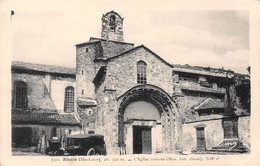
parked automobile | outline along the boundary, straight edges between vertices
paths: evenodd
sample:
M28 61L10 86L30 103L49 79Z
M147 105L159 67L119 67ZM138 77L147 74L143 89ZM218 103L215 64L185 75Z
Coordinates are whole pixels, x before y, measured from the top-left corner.
M66 138L66 143L65 148L63 148L59 151L65 155L106 155L106 147L104 139L104 136L99 134L79 134L75 135L71 135Z

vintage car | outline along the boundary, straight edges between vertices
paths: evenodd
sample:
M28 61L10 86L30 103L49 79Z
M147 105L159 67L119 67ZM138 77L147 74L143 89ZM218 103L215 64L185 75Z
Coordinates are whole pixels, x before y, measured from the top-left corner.
M71 135L66 138L66 144L65 148L60 149L60 153L61 152L65 155L88 155L86 156L93 155L106 155L106 147L104 139L104 136L99 134L78 134L76 135Z

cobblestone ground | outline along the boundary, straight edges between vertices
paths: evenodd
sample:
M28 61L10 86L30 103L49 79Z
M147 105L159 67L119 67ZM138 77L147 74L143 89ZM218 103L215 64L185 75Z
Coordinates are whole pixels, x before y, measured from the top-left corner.
M12 151L12 155L15 156L46 156L46 154L38 153L35 152L29 148L13 148Z
M48 155L44 154L33 152L27 152L17 151L13 151L12 154L14 156L46 156Z

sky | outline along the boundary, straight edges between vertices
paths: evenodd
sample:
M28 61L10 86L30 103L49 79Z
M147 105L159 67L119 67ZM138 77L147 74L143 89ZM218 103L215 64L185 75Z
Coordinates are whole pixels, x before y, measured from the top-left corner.
M101 19L102 15L109 11L113 10L121 14L124 18L124 24L123 26L125 42L133 43L137 46L143 44L171 64L177 64L209 67L230 69L236 72L247 74L247 68L249 65L249 12L244 10L174 10L170 8L162 9L157 9L157 7L150 8L140 5L139 6L134 2L127 5L118 3L93 3L82 1L82 4L74 4L69 1L65 1L69 4L64 4L59 8L47 8L45 4L30 4L31 7L26 7L26 3L22 5L12 7L15 13L12 17L12 60L19 61L71 67L76 67L76 44L87 42L90 37L101 37ZM59 6L59 4L54 5Z

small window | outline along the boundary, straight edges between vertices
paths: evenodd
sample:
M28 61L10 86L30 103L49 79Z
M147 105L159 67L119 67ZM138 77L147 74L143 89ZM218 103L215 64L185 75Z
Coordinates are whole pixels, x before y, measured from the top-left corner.
M82 90L82 96L84 94L84 90Z
M217 83L213 83L212 85L212 89L217 90L218 88L218 87Z
M74 88L70 86L66 88L65 91L65 101L64 105L65 109L64 107L64 112L74 112Z
M147 75L146 71L147 65L144 61L139 61L137 64L137 83L142 84L146 84L147 82Z
M14 88L15 92L14 95L15 93L14 100L14 107L20 109L26 109L27 107L27 84L25 82L21 81L20 81L16 83Z
M89 48L86 48L86 52L89 52Z
M82 75L84 74L84 70L81 71Z
M173 79L174 82L179 83L179 75L178 74L174 74Z

